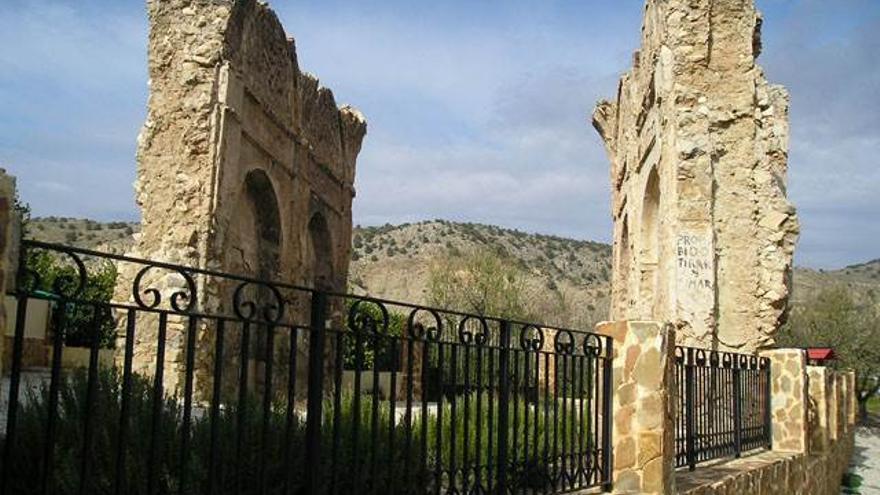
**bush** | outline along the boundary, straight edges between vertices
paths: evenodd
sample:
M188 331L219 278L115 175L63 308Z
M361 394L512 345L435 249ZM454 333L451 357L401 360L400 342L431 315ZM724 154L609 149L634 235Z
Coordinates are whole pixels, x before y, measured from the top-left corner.
M359 324L364 325L375 323L379 332L366 331L359 335L354 332L348 332L344 334L344 349L343 362L346 370L366 369L382 371L399 371L400 341L400 337L405 333L406 319L404 315L392 311L388 311L387 331L382 329L383 325L382 313L377 305L362 301L358 306L356 312ZM349 315L356 300L348 299L346 303L346 309L345 316ZM358 366L358 351L360 347L360 366Z
M89 265L84 286L79 298L97 304L69 304L63 307L59 307L60 296L65 295L69 296L79 282L77 270L74 266L62 263L60 259L45 251L28 252L26 264L27 268L37 274L39 279L34 281L33 290L42 291L55 301L54 317L64 319L53 326L64 328L65 345L77 347L90 347L96 334L93 329L98 328L97 335L101 347L112 348L115 342L115 323L106 305L110 300L115 288L117 273L115 266L111 263Z
M324 466L306 465L304 415L294 412L287 430L287 410L281 401L264 410L259 396L249 394L243 403L223 403L213 425L209 411L194 409L189 429L184 428L182 403L175 397L165 395L154 403L152 378L133 374L129 396L122 493L137 495L148 493L149 468L152 464L157 482L155 493L202 493L209 481L213 426L216 431L217 470L213 482L221 493L258 494L260 472L265 474L267 493L279 494L288 475L295 482L292 492L300 492L306 469L322 471L341 493L363 493L392 484L398 493L423 493L437 489L433 472L438 463L445 471L452 463L452 457L488 460L497 450L498 403L490 404L488 394L464 393L457 395L458 412L453 419L449 402L443 404L441 414L431 413L427 424L422 423L418 408L413 411L411 428L399 417L392 421L390 409L371 396L328 398L324 404L323 433ZM118 449L121 444L120 419L123 382L118 369L99 369L90 407L85 407L90 383L84 369L67 373L61 377L55 427L54 466L48 479L50 492L61 495L79 493L81 463L87 459L90 475L84 491L91 494L113 493ZM509 403L510 440L527 435L530 445L552 446L536 461L527 449L510 448L511 488L547 488L561 453L552 437L572 439L589 435L595 446L595 432L589 432L588 421L580 421L575 409L556 410L557 400L529 402L521 397ZM48 387L29 390L27 399L21 402L15 441L9 493L26 494L41 492L44 443L50 400ZM84 450L84 433L87 420L93 432L91 444ZM528 429L516 428L519 419L532 416ZM182 438L188 439L189 451L184 457ZM185 471L188 483L181 487L181 473ZM423 443L429 447L424 454L420 447ZM452 430L458 440L451 444Z

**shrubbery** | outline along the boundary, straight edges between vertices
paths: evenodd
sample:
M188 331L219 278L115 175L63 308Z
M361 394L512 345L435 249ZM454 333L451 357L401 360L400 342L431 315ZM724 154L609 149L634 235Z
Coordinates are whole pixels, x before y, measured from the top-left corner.
M438 422L436 412L429 413L427 427L421 421L421 409L414 405L411 429L400 416L393 420L385 401L374 420L371 396L361 395L359 415L350 394L339 397L339 415L334 414L335 401L329 397L324 404L323 466L306 466L304 414L298 410L288 433L286 409L276 403L268 413L265 431L260 399L252 395L240 410L235 403L222 405L216 423L218 463L213 480L217 493L258 494L261 471L266 482L266 493L280 494L289 475L297 493L307 469L323 471L327 483L336 483L340 493L361 493L392 484L398 493L426 493L435 490L437 463L445 470L452 464L453 453L459 467L465 459L480 459L483 465L497 453L497 429L493 435L488 418L498 427L498 402L491 406L485 393L478 409L476 395L471 394L467 416L462 408L466 396L458 396L459 409L454 421L450 405L445 403ZM44 442L50 401L48 387L31 391L20 407L12 460L10 494L42 493L40 483L45 477L51 492L61 495L79 493L81 463L88 462L87 494L113 494L121 436L122 378L116 369L99 370L91 406L87 408L88 378L83 369L62 378L56 419L53 468L48 479L43 474ZM209 484L212 423L207 409L194 408L189 431L184 429L182 402L167 396L161 399L156 422L151 379L134 374L129 396L121 493L134 495L147 494L152 451L157 493L202 493ZM510 439L523 435L512 426L532 411L528 434L530 445L555 448L552 434L564 439L592 435L573 409L562 415L547 404L530 404L520 399L509 404ZM550 452L550 465L541 449L539 459L522 449L510 449L510 483L515 487L546 488L558 458ZM83 449L86 420L92 427L92 440L88 450ZM186 458L181 447L185 435L189 446ZM454 452L450 440L453 429L457 439ZM181 488L181 474L185 469L187 484ZM484 470L483 483L494 474Z

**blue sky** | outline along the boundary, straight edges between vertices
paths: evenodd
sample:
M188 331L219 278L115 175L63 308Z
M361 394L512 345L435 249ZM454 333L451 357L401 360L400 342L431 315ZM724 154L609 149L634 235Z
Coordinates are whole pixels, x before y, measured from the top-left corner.
M643 0L610 0L443 2L304 0L295 2L275 0L273 4L289 34L296 38L301 66L334 90L338 103L352 103L366 114L370 128L358 164L355 222L368 225L438 218L489 223L579 238L608 241L610 232L608 163L598 137L589 125L588 116L597 99L614 95L618 74L627 69L639 40ZM0 16L0 165L18 177L22 194L38 215L79 216L107 220L138 219L133 192L136 137L144 116L147 92L145 8L141 0L2 0ZM765 15L762 63L771 81L786 84L792 95L792 135L788 192L798 209L803 227L796 262L813 267L832 268L880 257L880 97L880 3L875 0L757 0Z

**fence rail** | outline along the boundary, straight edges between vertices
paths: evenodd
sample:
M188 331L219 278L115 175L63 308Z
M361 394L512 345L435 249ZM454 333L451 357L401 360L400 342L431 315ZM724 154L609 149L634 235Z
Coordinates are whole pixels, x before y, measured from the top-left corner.
M611 484L611 338L597 334L352 295L25 240L16 292L17 314L3 448L0 493L211 493L550 493ZM33 381L23 367L25 314L31 298L52 300L51 363L47 379ZM94 294L94 277L106 270L116 270L131 290L117 289L109 301ZM63 352L73 342L90 346L89 366L77 372L61 368ZM116 366L100 367L98 353L105 346L116 346ZM35 267L41 263L54 266L49 277Z
M694 468L698 463L725 457L739 457L742 453L752 450L770 447L771 440L770 419L770 366L767 358L750 355L678 346L675 351L677 401L675 429L676 435L676 466Z

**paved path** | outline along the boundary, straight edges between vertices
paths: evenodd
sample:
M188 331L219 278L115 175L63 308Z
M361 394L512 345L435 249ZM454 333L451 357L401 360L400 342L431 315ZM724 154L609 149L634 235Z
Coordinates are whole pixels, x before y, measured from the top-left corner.
M856 432L855 449L852 462L852 467L851 472L857 474L863 478L860 493L863 495L880 495L880 427L859 427Z

